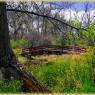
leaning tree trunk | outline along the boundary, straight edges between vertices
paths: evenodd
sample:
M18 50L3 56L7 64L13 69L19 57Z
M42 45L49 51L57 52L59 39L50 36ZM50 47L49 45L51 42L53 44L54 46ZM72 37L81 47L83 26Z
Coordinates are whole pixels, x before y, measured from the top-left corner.
M11 47L10 46L9 32L7 20L6 5L6 3L4 2L0 2L0 80L1 78L10 79L12 77L16 79L22 79L24 83L23 84L23 88L24 88L30 92L31 92L31 90L34 92L50 92L50 91L40 85L40 83L31 75L26 72L16 64L17 62L16 63L16 58L13 52L12 51Z
M6 4L5 2L4 2L0 2L0 71L1 75L0 73L0 78L10 78L12 76L16 78L17 76L16 71L8 66L11 64L16 64L16 58L13 52L12 51L11 47L10 46L9 30L8 27L7 19Z

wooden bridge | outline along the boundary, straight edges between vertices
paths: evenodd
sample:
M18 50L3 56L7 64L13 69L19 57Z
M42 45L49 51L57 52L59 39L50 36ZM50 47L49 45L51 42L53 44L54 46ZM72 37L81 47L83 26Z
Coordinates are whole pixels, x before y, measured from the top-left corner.
M38 46L24 49L14 49L14 52L17 54L26 55L27 54L31 54L33 56L47 54L49 55L54 54L59 55L64 54L77 53L85 53L86 52L86 48L75 46L66 46L52 45L45 46L47 45L43 46Z

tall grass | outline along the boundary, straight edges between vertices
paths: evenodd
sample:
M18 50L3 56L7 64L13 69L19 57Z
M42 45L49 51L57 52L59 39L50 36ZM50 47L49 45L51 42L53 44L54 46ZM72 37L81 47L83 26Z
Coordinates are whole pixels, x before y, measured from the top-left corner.
M72 55L66 58L60 59L57 61L55 62L57 63L46 67L44 67L40 69L39 70L37 74L37 75L39 79L42 84L50 89L55 92L95 92L95 83L94 85L93 80L92 78L94 73L93 70L93 64L92 66L93 59L94 55L95 57L93 50L90 49L90 51L84 55L81 55L75 58L75 59L71 57L76 55Z
M48 61L48 59L49 59L49 63L48 66L46 61L46 63L44 62L41 63L41 62L34 63L32 62L25 64L23 64L26 70L30 71L40 82L43 86L45 86L50 89L54 92L59 92L64 93L62 92L79 93L83 93L88 92L90 93L95 92L95 85L94 81L95 75L95 53L93 48L91 46L89 49L89 46L86 54L77 54L65 55L58 57L59 56L54 56L56 60L53 60L53 56L51 57L50 55L50 57L44 56L44 58L46 57ZM49 58L51 58L51 60L50 60Z

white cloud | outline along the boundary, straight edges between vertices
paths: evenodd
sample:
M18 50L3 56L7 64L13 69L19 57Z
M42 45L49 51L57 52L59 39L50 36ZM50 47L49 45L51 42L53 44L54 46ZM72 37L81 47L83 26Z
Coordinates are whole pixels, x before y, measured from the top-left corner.
M82 21L82 17L85 12L83 11L79 11L78 13L75 11L69 9L67 10L61 10L60 13L58 9L54 9L56 10L51 10L51 14L53 15L57 12L59 12L59 14L62 18L63 17L68 21L70 18L70 14L71 16L72 21L74 18L75 20L75 16L77 16L78 20L81 21ZM90 15L91 20L95 15L95 10L91 10L89 11ZM37 27L38 21L36 20L34 20L33 24L33 28L37 29ZM38 24L41 25L43 23L41 22ZM39 30L41 33L41 28ZM84 18L83 21L84 23ZM95 19L92 21L93 22ZM70 13L71 11L71 15Z
M51 14L54 15L55 15L56 12L57 14L58 10L59 9L54 9L56 10L51 10Z
M75 19L76 16L77 18L80 21L82 20L82 18L85 12L84 11L79 11L79 12L77 12L73 10L67 9L67 10L62 10L59 13L61 17L64 17L68 21L70 19L70 16L71 16L71 19ZM88 11L88 14L90 14L90 19L93 19L93 17L95 16L95 10L90 10L90 11ZM51 11L51 14L54 14L59 11L56 9L56 10L53 10ZM85 16L86 17L86 16ZM92 21L93 21L93 20Z

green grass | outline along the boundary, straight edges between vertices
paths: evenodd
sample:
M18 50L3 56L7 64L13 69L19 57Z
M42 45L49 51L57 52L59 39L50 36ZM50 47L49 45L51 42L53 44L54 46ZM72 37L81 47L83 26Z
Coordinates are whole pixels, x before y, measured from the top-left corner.
M22 92L21 88L22 82L17 80L12 80L14 79L10 80L12 81L0 80L0 93L18 93Z
M45 63L33 64L30 66L29 71L40 81L42 85L50 89L54 92L60 92L64 93L62 92L79 93L84 93L84 92L88 93L95 92L95 84L93 82L92 78L94 73L93 71L93 67L92 62L94 62L95 62L95 61L93 61L93 56L95 56L93 51L89 50L91 51L89 52L88 53L84 55L80 55L80 58L77 60L72 60L71 57L63 58L62 60L62 58L57 61L53 64L46 66L46 64ZM28 69L27 66L26 64L26 68Z
M61 61L61 62L54 65L49 66L44 68L40 70L39 71L38 75L41 82L41 83L50 89L51 89L55 92L87 92L89 91L87 90L92 91L92 88L89 88L93 86L95 89L95 85L94 87L91 79L90 81L91 73L91 67L90 69L89 65L85 64L73 63L66 61ZM94 91L95 93L95 90Z
M95 66L95 56L94 49L92 49L90 48L88 52L86 54L80 55L69 55L65 57L60 57L56 56L57 59L56 59L53 64L53 61L50 62L50 60L48 64L48 62L34 62L24 63L22 64L26 70L32 73L34 77L35 76L42 85L50 89L54 92L67 93L92 93L94 92L95 94L95 83L93 82L93 78L95 75L95 70L94 72ZM52 61L53 60L53 57L50 57L51 59ZM48 57L46 56L49 60L49 56Z

